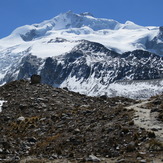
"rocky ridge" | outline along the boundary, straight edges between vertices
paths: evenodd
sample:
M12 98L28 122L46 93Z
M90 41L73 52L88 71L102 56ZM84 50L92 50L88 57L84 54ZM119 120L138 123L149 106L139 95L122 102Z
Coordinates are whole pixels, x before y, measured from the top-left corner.
M97 97L89 97L77 93L71 92L66 89L54 88L50 86L42 84L30 84L30 82L25 80L18 81L14 81L0 87L0 96L1 100L8 101L2 105L2 112L0 112L0 162L20 162L29 157L37 160L47 160L45 162L51 161L55 162L59 159L67 159L72 162L91 162L95 161L102 162L112 157L113 162L134 162L150 162L162 154L163 148L162 143L157 140L155 134L152 132L148 132L144 129L134 125L133 118L134 114L134 110L128 110L124 107L137 103L137 101L121 97L109 98L105 96Z
M163 83L157 84L154 79L162 79L163 69L163 57L151 53L146 51L141 50L137 50L120 54L108 49L100 43L84 40L80 40L76 46L69 52L59 56L55 57L48 57L45 59L39 58L30 53L30 48L26 52L27 54L23 56L19 60L16 60L6 73L4 77L0 82L0 84L14 80L25 79L29 78L33 74L40 74L42 77L42 82L46 84L61 88L66 87L70 90L91 96L96 96L106 94L110 97L115 95L111 92L116 92L110 84L123 81L127 83L127 81L153 80L153 86L154 90L149 87L140 90L140 92L149 90L149 96L154 95L161 92L158 91L163 89L162 88ZM128 93L128 97L138 97L140 93ZM69 40L63 40L58 38L57 41L60 42ZM124 97L126 93L122 94Z

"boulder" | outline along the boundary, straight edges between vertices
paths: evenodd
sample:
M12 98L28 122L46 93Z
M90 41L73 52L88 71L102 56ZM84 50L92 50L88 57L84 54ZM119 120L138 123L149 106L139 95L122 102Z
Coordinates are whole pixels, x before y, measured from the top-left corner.
M31 76L31 84L40 84L41 82L41 77L42 76L38 75L35 74Z

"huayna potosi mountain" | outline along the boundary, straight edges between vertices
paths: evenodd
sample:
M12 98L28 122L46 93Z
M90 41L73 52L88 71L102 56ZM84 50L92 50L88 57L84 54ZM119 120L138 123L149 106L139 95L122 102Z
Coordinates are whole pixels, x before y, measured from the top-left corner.
M70 11L59 15L50 20L45 21L39 24L28 25L20 27L15 30L7 37L0 40L0 84L23 78L28 78L33 74L40 74L42 77L42 82L57 87L66 87L70 90L93 96L103 95L104 94L108 96L125 96L133 98L146 98L159 93L163 92L163 27L145 27L137 25L132 22L128 21L124 24L122 24L114 20L108 19L95 18L89 13L76 14Z

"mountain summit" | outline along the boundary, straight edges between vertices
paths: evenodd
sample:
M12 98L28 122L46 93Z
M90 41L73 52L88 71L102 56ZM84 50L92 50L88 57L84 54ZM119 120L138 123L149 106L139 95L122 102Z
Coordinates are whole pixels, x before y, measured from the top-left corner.
M59 15L49 20L43 21L42 23L38 24L28 25L18 28L17 29L13 31L12 35L21 36L21 38L25 41L30 41L38 37L48 34L53 31L56 30L66 30L74 28L81 28L86 27L91 29L89 30L99 31L97 30L108 29L113 29L111 30L117 29L121 27L121 24L118 22L114 20L108 19L104 19L94 18L91 14L87 12L80 14L76 14L71 11L67 11L69 12L59 14Z
M160 85L162 85L163 67L163 33L162 27L144 27L129 21L123 24L115 20L100 18L96 18L91 14L87 12L80 14L76 14L69 10L68 12L59 14L59 15L51 19L38 24L28 25L23 26L16 29L7 37L0 40L0 85L10 81L23 78L28 78L33 74L41 74L44 83L59 87L66 87L71 90L90 95L96 95L107 94L108 96L123 95L129 82L137 80L147 80L151 82L150 80L157 79L157 81L152 81L150 88L141 83L139 89L138 89L134 81L132 88L132 94L128 91L124 95L136 98L154 95L153 90L158 93L162 91L162 86L160 90ZM125 82L123 86L118 82ZM147 86L150 84L145 84Z
M52 38L61 37L74 40L75 38L78 40L82 39L86 39L90 41L99 42L111 49L117 52L121 53L138 49L147 50L155 53L159 55L163 55L162 41L161 28L157 27L144 27L136 24L130 21L128 21L124 24L118 22L118 21L110 19L97 18L93 17L90 13L86 12L81 14L76 14L71 11L67 11L69 12L59 14L59 15L49 20L43 21L42 23L30 25L26 25L18 28L13 31L10 36L0 40L0 45L1 49L12 46L17 45L24 44L27 42L30 42L30 44L28 43L28 47L33 45L35 43L30 41L38 40L42 42L47 38ZM24 49L25 49L24 45L23 45Z

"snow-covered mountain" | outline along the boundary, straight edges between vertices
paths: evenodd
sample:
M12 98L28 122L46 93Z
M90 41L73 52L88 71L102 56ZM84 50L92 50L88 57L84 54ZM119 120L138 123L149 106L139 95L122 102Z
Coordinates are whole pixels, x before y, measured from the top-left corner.
M0 84L13 80L25 78L29 78L33 73L41 74L43 82L55 86L62 87L66 87L71 90L89 95L100 95L107 94L108 96L121 95L131 96L124 91L120 94L117 89L122 85L122 88L126 90L129 83L128 81L139 80L153 80L153 86L156 82L152 79L163 79L163 27L145 27L137 25L132 22L128 21L124 24L118 22L114 20L108 19L95 18L89 13L76 14L70 11L59 15L50 20L45 21L39 24L28 25L17 28L7 37L0 40ZM159 85L157 81L157 87L149 87L149 84L142 84L147 86L145 87L139 87L137 93L135 92L133 96L137 97L143 89L148 90L149 88L150 95L153 95L163 91L163 82L159 81Z

